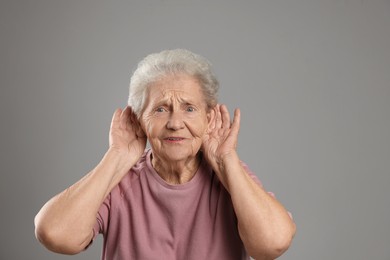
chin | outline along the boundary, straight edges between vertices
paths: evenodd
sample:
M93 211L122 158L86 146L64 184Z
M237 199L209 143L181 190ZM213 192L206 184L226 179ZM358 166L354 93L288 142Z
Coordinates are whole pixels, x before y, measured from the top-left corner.
M197 153L193 154L191 150L175 149L167 149L165 150L164 151L164 157L168 159L170 161L179 161L186 160L191 157L195 157Z

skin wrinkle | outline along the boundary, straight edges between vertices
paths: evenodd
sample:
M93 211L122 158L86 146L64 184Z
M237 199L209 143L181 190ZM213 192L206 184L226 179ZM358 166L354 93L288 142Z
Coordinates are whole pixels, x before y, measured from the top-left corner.
M207 106L204 95L198 82L195 78L187 75L178 75L172 76L168 75L149 86L147 96L148 102L140 118L141 125L154 151L152 162L153 166L159 174L167 183L178 184L187 182L192 179L200 164L200 160L198 153L202 144L202 139L207 130L210 117L207 111ZM167 143L164 139L168 137L181 137L185 138L183 142L173 143Z
M222 216L226 213L225 209L234 210L234 214L226 217L236 217L238 225L226 225L224 215L221 223L212 223L216 229L237 228L241 239L236 245L242 250L244 246L249 255L256 259L274 259L281 255L290 245L295 232L295 225L284 207L258 184L254 175L243 166L236 149L240 124L240 110L236 108L232 123L227 106L209 102L202 90L200 82L192 76L175 74L174 76L161 78L150 84L150 88L141 93L149 100L143 106L140 113L135 114L131 106L115 110L111 123L109 137L109 147L99 164L80 180L45 204L34 219L36 236L49 249L59 253L74 254L84 251L96 234L95 224L106 224L121 218L126 212L111 210L103 205L105 198L113 191L111 199L113 203L120 202L122 195L113 190L121 184L122 180L127 183L130 170L140 161L141 167L151 161L144 161L147 140L151 145L152 165L163 180L170 184L179 184L189 182L196 173L202 158L212 168L214 175L225 189L222 195L227 198L221 211ZM113 249L113 258L117 254L119 245L125 254L132 254L127 250L128 234L122 232L122 222L118 221L118 233L113 229L100 230L109 237L114 237L114 241L109 242L105 245L107 250ZM141 188L150 184L136 181ZM224 252L224 239L218 245ZM127 219L129 225L138 224ZM145 212L147 219L151 211ZM157 106L162 100L161 109ZM134 237L135 244L140 240ZM147 246L141 250L150 250ZM194 239L201 238L195 235Z

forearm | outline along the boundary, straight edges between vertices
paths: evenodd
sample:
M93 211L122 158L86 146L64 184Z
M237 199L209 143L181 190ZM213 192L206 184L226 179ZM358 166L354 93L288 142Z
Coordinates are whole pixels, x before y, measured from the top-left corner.
M222 160L219 164L218 168L220 172L218 173L231 196L233 205L238 221L238 227L241 238L249 254L258 259L274 259L283 253L288 247L295 232L295 225L285 209L275 198L271 196L254 181L246 172L242 166L236 153L235 153Z
M51 199L44 205L35 218L36 234L37 238L50 250L62 253L71 254L77 253L84 249L89 243L93 235L93 227L96 222L96 215L103 201L112 189L121 179L125 173L133 165L130 165L114 152L108 151L98 165L89 173L76 183Z

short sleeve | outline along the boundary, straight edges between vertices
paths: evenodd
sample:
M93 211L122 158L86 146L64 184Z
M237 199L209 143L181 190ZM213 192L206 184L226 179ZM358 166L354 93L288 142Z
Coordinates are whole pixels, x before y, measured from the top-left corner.
M262 183L261 182L257 176L251 171L247 164L242 161L240 161L241 164L244 169L253 180L261 187L263 187Z
M256 175L252 172L248 166L248 165L241 161L241 164L244 169L248 174L259 186L263 188L263 186L261 182ZM275 198L275 194L273 192L267 191L268 194ZM287 212L291 219L293 219L293 217L290 211L287 211Z
M96 216L96 222L93 228L93 237L91 243L96 238L98 234L102 234L106 233L107 229L107 225L109 217L111 204L111 194L109 194L104 201L100 207L98 212Z
M96 217L96 221L94 226L93 229L93 236L90 242L85 248L84 250L88 249L91 245L98 234L104 233L107 227L110 205L110 196L109 194L100 207Z

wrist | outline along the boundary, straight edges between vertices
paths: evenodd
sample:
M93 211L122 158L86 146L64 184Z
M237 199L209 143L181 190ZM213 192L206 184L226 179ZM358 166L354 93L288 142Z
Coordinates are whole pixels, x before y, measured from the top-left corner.
M128 154L121 151L117 149L110 147L107 151L104 157L104 160L115 166L116 172L120 173L127 172L136 162L137 161L130 157L129 158Z
M225 165L229 165L234 164L240 161L237 152L234 150L230 152L223 155L218 158L218 162L221 164Z
M240 172L242 171L242 168L240 160L236 151L232 152L219 157L214 163L213 168L218 177L229 193L231 188L231 183L235 181L237 177L241 176Z
M236 151L232 151L232 152L225 154L216 159L216 165L215 169L218 173L223 174L228 169L232 167L234 167L234 165L238 165L240 162L238 155Z

